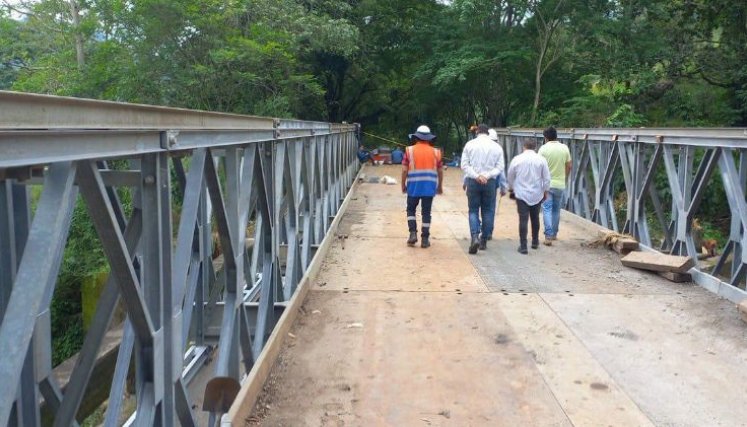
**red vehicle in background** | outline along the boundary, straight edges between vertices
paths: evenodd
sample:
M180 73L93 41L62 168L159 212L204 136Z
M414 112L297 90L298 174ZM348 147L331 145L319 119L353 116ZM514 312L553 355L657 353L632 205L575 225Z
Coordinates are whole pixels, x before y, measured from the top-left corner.
M373 159L376 164L391 164L391 151L392 151L389 147L385 146L381 146L371 150L371 154Z

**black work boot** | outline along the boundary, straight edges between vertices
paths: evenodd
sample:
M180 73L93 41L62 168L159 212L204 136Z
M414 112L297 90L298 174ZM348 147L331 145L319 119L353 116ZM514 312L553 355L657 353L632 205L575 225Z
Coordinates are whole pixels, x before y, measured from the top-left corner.
M539 239L534 240L533 238L531 245L531 248L534 249L538 249L539 247Z
M469 254L476 254L478 250L479 244L480 246L478 235L473 235L471 239L471 242L469 248Z
M487 238L484 237L480 239L479 248L479 250L486 250L487 246Z
M520 245L518 249L518 252L522 254L528 254L527 245L527 243L525 239L524 241L520 241Z
M416 244L418 240L417 236L417 232L410 232L409 237L407 241L407 245L412 247Z
M430 247L429 235L421 235L421 248L426 248Z

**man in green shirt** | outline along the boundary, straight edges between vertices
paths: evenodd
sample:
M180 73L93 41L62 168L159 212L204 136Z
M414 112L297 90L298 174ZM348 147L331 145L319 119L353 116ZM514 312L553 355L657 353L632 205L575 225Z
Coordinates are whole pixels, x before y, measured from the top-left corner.
M545 143L539 150L539 154L547 160L551 175L551 179L550 190L546 199L543 204L543 218L545 239L544 244L548 246L552 246L552 241L557 239L560 216L560 210L564 201L566 183L566 179L570 172L572 164L570 152L567 146L557 140L557 130L553 127L549 127L543 132Z

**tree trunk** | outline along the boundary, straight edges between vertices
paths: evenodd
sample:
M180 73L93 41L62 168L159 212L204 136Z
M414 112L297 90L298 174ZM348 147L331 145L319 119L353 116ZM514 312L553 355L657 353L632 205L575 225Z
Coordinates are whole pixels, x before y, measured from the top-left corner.
M548 54L554 34L561 22L562 22L558 16L560 9L565 0L559 0L552 13L554 15L547 19L544 18L539 8L539 2L535 3L534 13L536 14L539 43L539 53L536 65L535 76L535 91L531 117L531 124L536 126L539 105L541 97L541 85L542 77L549 67L557 58L558 51L559 47L556 47L549 59L548 64L544 64L545 59Z
M510 4L507 8L506 13L506 26L510 28L511 28L513 23L514 17L513 18L514 12L514 8Z
M76 53L76 57L78 68L82 69L85 64L84 41L80 28L80 21L79 6L77 0L71 0L69 2L74 35Z
M541 93L542 67L543 62L545 54L545 50L544 45L540 52L540 54L536 64L535 81L535 91L532 111L531 118L531 124L533 127L536 123L537 116Z

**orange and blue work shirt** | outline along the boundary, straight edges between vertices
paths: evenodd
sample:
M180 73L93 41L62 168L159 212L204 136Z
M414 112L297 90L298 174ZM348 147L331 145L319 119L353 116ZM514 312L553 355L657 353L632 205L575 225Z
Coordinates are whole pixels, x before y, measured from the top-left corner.
M433 147L428 143L423 141L418 141L415 145L407 147L402 161L402 165L408 168L407 181L407 194L411 197L432 197L436 195L438 183L438 170L442 168L442 158L440 150Z

